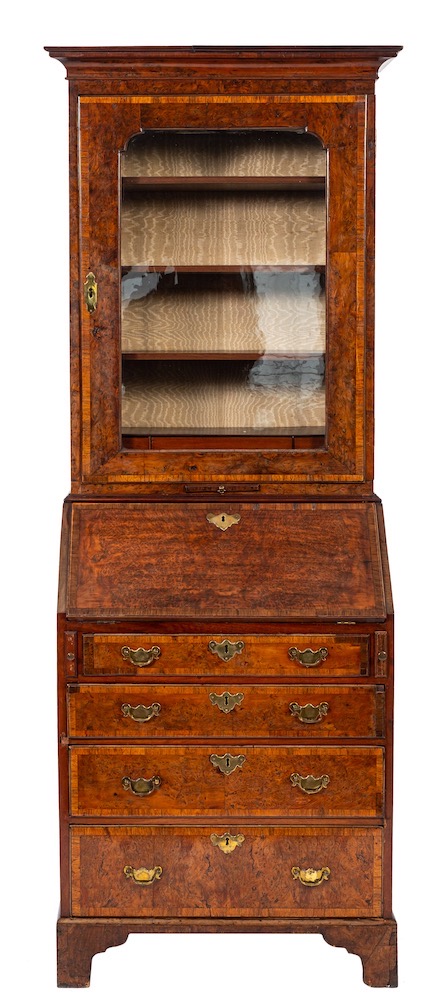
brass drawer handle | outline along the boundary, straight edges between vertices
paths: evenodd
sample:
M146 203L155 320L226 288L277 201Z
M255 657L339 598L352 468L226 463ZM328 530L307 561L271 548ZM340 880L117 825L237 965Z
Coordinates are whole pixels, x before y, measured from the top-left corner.
M219 756L216 754L212 754L209 758L214 767L217 767L221 773L228 775L232 773L237 767L242 768L243 764L246 760L245 756L241 754L236 756L230 754L226 754Z
M227 691L220 695L214 693L210 693L209 698L212 704L217 706L223 713L228 714L238 705L240 705L244 697L244 693L238 693L233 695Z
M209 642L208 647L211 652L216 654L225 662L230 661L236 654L240 654L244 648L244 641L239 641L232 643L229 639L225 639L218 643L213 640Z
M155 660L159 658L161 654L161 650L159 646L153 645L148 651L141 647L133 649L128 646L123 646L121 650L122 658L137 666L142 666L151 664Z
M294 772L290 777L292 785L298 787L307 794L316 794L318 793L328 786L330 780L329 776L325 774L318 778L311 775L308 775L304 777Z
M125 717L129 717L138 722L146 722L158 716L161 711L161 705L158 703L154 703L148 707L141 704L134 706L126 703L121 705L121 711Z
M150 779L146 779L141 777L134 779L124 776L121 783L123 788L130 791L137 796L143 797L152 794L161 784L161 778L158 776L154 776Z
M123 870L126 878L132 878L135 883L139 885L150 885L161 878L163 869L159 865L152 869L142 868L136 869L130 866L125 866Z
M330 874L330 870L327 866L317 870L309 868L310 869L302 869L298 867L293 867L291 871L293 879L299 879L301 883L305 886L311 887L320 885L323 881L328 880Z
M297 647L291 647L288 651L288 655L293 661L297 661L302 665L306 667L316 666L325 661L329 652L327 647L322 647L316 651L309 648L300 651Z
M329 704L326 702L321 702L317 707L310 704L303 706L298 705L298 703L292 702L289 707L291 712L294 717L298 718L300 722L308 724L316 723L322 720L327 715L329 708Z
M233 835L227 832L221 835L212 834L210 837L211 843L219 848L223 853L228 854L232 853L235 849L237 847L241 846L245 839L244 835L240 834Z

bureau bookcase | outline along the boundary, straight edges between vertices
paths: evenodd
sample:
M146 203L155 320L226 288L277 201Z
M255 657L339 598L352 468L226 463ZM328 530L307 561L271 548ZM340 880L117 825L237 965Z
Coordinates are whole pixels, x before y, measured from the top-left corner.
M71 352L72 485L63 510L58 622L58 678L61 846L61 908L58 923L58 984L88 986L92 957L135 933L196 932L322 933L326 941L360 956L367 985L396 986L396 929L391 900L392 863L393 612L381 502L373 491L373 391L375 84L381 66L397 54L399 47L48 48L66 66L70 99Z

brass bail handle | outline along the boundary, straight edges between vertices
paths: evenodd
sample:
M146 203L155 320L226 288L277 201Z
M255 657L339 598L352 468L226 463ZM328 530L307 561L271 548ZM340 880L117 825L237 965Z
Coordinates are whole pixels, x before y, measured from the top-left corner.
M308 648L301 650L296 647L289 647L288 654L291 660L295 661L306 667L316 666L322 663L327 659L329 652L328 647L320 647L319 649L315 650Z
M319 722L327 715L329 708L329 704L326 702L322 702L315 706L309 703L303 706L298 705L296 702L292 702L289 707L292 715L301 722L307 724L313 724Z
M135 721L142 723L147 722L159 715L161 711L161 707L160 703L154 702L149 706L145 706L141 704L132 707L128 702L121 705L121 710L123 715L130 718Z
M121 654L123 659L138 667L149 665L161 656L161 648L157 645L153 645L149 650L142 647L134 649L126 645L121 648Z
M152 869L143 868L136 869L131 866L126 865L123 870L125 877L130 878L137 884L141 886L152 885L156 880L160 880L162 875L163 870L161 866L156 866Z
M135 795L141 797L150 795L162 785L161 778L157 775L155 775L148 779L141 777L134 779L127 776L123 777L121 782L122 786L126 791L130 791Z
M304 869L297 867L292 867L291 872L293 879L298 879L304 886L311 887L319 886L325 881L329 879L331 873L329 867L323 867L317 870L312 868Z
M300 788L305 794L317 794L327 787L330 781L329 776L325 774L316 779L313 775L302 776L297 773L292 773L290 777L292 785Z

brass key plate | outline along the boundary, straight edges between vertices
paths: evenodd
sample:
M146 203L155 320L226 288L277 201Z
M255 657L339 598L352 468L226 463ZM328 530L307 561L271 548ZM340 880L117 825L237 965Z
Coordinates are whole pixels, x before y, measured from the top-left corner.
M210 760L214 767L217 767L222 774L229 775L238 768L242 768L246 758L245 756L241 754L236 756L229 754L225 754L221 756L212 753Z

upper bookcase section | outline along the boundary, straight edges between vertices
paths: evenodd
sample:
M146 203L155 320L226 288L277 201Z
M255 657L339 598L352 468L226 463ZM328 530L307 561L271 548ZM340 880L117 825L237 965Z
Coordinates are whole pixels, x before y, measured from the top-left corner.
M399 52L398 46L325 48L48 48L49 54L64 63L70 84L71 214L72 493L185 495L213 491L237 493L368 496L373 490L373 430L374 86L380 67Z

